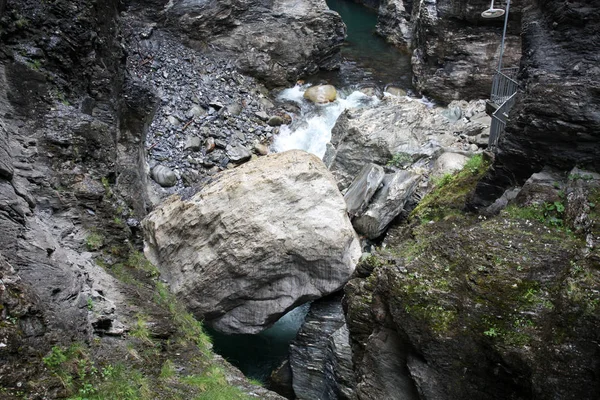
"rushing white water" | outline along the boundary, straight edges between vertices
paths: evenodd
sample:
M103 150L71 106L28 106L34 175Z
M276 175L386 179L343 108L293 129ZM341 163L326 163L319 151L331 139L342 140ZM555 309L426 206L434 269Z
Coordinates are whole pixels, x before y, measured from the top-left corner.
M301 149L323 158L326 150L326 145L331 139L331 131L336 121L343 111L350 108L356 108L376 105L380 100L375 96L369 96L359 91L355 91L346 96L338 91L338 100L324 105L316 105L303 98L304 93L309 85L302 86L298 85L292 88L283 90L280 94L279 98L296 102L301 106L301 117L288 126L282 126L278 136L274 139L273 149L278 152L294 149Z

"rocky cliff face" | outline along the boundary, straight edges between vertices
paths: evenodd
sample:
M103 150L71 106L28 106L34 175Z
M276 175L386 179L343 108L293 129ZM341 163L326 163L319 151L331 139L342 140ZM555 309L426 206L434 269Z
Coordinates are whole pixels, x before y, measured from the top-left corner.
M451 399L464 398L487 399L591 399L596 396L599 372L596 325L600 317L599 297L595 287L599 284L598 249L595 239L598 226L594 211L586 206L598 196L598 175L580 171L571 173L569 179L560 174L549 178L538 177L517 196L517 200L499 216L486 220L467 215L441 216L437 222L400 227L389 232L383 247L358 265L355 276L346 287L345 309L352 342L359 399ZM448 195L435 199L435 195L422 200L428 205L415 209L415 215L432 217L436 202L447 202ZM560 207L550 211L545 205L557 197ZM577 235L564 231L562 224L568 225ZM452 191L463 185L458 177ZM588 176L584 180L575 176Z
M223 361L211 358L210 345L201 340L202 328L165 292L157 282L156 270L135 251L139 243L139 222L149 207L145 158L145 135L158 104L155 92L130 73L126 74L125 54L121 36L119 1L56 1L50 2L26 1L1 1L0 24L0 233L0 390L2 398L30 396L61 398L93 393L109 398L123 398L119 390L104 385L122 378L136 397L150 385L158 396L194 397L207 390L181 382L186 388L162 389L148 382L158 379L157 370L184 347L191 360L176 360L186 370L204 374L208 365L226 391L228 381L241 386L251 386ZM169 340L178 341L179 350L158 345ZM280 398L256 387L252 391L266 398ZM111 379L100 379L96 372L106 367ZM144 348L166 349L147 358ZM129 350L137 354L132 358L126 355ZM234 390L231 399L241 394Z
M481 12L490 7L486 0L468 1L426 1L421 2L418 10L414 10L415 16L413 20L414 30L412 44L413 52L412 61L415 86L425 94L446 102L457 99L468 99L488 98L491 88L492 76L498 64L502 32L503 18L488 20L481 17ZM503 67L517 67L521 56L520 31L521 5L513 3L509 15L509 27L505 44Z
M377 31L393 44L412 52L413 82L416 88L426 95L446 103L460 99L466 100L488 98L491 87L492 76L498 65L503 24L503 18L487 19L481 17L481 12L489 8L490 3L485 0L463 0L459 1L441 0L436 1L384 0L380 4ZM521 4L517 2L511 5L510 15L503 62L503 67L518 67L521 51L520 34ZM496 2L495 7L505 8L505 3Z
M236 59L240 70L255 76L273 86L281 86L322 69L333 69L339 66L339 52L345 36L345 26L338 14L328 9L324 0L306 0L298 1L280 0L272 2L264 2L244 0L219 1L178 0L164 5L165 25L185 33L192 41L208 43L230 51Z
M494 168L486 180L480 184L476 203L486 205L501 195L507 187L522 183L534 172L546 166L567 170L576 165L590 167L596 170L600 167L598 156L600 124L600 69L597 62L600 47L593 34L600 29L598 8L578 3L564 3L557 1L534 1L524 10L523 23L523 56L521 77L524 90L518 95L516 103L511 111L505 134L501 142Z
M310 400L314 399L331 400L339 399L343 400L354 398L355 377L352 368L352 355L349 341L349 337L341 304L341 292L313 302L300 331L290 346L289 362L292 373L292 381L295 398L299 400Z

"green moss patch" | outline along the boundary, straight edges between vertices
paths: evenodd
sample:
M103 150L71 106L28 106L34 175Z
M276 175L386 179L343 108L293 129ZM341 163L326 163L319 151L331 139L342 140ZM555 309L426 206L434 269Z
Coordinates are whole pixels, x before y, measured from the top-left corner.
M491 160L482 154L474 156L470 159L462 170L455 174L447 174L435 182L433 190L426 196L421 201L411 214L411 218L417 218L423 222L436 221L443 219L449 216L460 214L464 211L466 202L472 194L478 182L485 174L491 164Z

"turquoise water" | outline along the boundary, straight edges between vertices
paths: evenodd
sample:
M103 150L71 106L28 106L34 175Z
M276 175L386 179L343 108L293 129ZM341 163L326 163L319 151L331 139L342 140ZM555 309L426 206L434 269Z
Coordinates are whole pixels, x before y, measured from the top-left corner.
M343 62L339 71L320 73L307 81L311 82L321 80L326 80L340 88L353 88L365 86L376 86L382 88L390 84L406 89L412 89L412 79L410 55L402 52L389 44L381 37L375 34L375 28L377 21L377 15L375 11L348 0L326 0L329 8L339 13L347 26L347 39L342 51Z
M222 356L242 371L247 377L259 380L267 384L271 372L278 367L288 355L290 341L294 339L303 322L310 305L306 304L291 311L281 318L270 328L258 334L252 335L226 335L212 330L206 329L213 339L214 351Z

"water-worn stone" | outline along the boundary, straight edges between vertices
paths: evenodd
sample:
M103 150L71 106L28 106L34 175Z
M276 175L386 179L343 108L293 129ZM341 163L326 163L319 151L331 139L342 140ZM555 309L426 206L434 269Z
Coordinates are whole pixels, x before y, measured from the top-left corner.
M204 108L198 105L194 105L194 106L190 108L186 114L186 118L200 117L206 114L207 112Z
M273 116L272 116L267 120L267 124L270 126L279 126L285 123L282 117L277 115Z
M186 140L186 142L183 149L188 150L197 151L200 149L201 145L201 140L199 137L195 136L189 136Z
M260 143L256 143L254 146L254 149L257 154L261 155L265 155L269 154L269 150L268 146L265 145Z
M388 86L387 88L386 86L385 92L398 97L405 96L407 95L407 93L404 89L392 86Z
M266 328L286 312L304 302L321 297L342 287L352 272L360 254L360 245L347 216L345 203L330 173L316 156L300 151L290 151L260 158L219 174L214 181L190 198L171 197L144 220L145 254L158 266L171 289L196 316L222 332L231 333L256 333Z
M336 100L337 96L337 92L334 86L330 85L316 85L308 88L305 92L303 96L306 99L314 103L321 104L328 103Z
M165 166L161 165L157 165L152 169L151 176L158 184L164 187L169 187L174 186L177 182L177 175L169 168Z
M367 207L371 198L378 189L384 177L385 173L382 167L374 164L368 164L363 167L350 186L344 196L347 206L349 215L352 217L361 214Z
M400 171L394 174L386 174L379 189L372 198L366 211L352 220L352 224L358 233L363 235L369 239L374 239L382 235L387 227L393 220L397 216L401 213L407 201L412 195L417 185L421 178L419 174L407 171Z
M469 158L463 154L447 152L445 152L438 157L435 162L431 175L435 177L439 177L447 174L451 174L460 170L464 167Z
M216 145L215 140L213 137L209 137L205 140L204 147L207 153L211 152L215 149Z
M227 155L232 162L237 163L242 163L247 161L251 158L251 154L249 150L245 147L241 145L237 144L238 145L226 145L226 151Z

